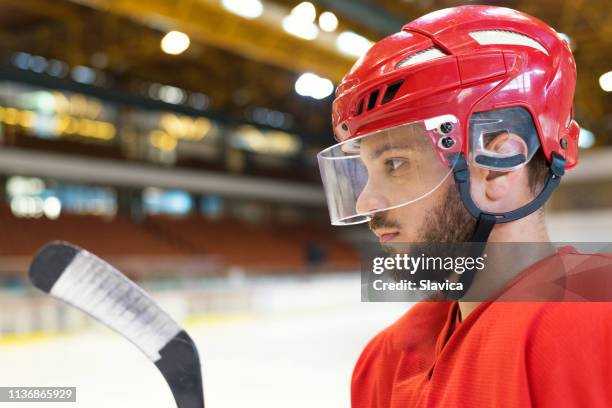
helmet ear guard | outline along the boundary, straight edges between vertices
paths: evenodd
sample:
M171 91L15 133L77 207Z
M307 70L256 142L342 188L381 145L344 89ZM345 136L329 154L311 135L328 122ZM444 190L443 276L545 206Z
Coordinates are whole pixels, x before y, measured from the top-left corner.
M475 162L484 167L489 168L507 169L508 168L516 168L520 167L526 163L526 155L519 153L509 157L492 157L484 155L480 155L475 157Z
M473 160L475 165L493 170L504 171L511 171L520 167L527 163L527 154L528 152L526 143L517 135L506 129L502 129L492 132L482 132L479 136L478 148L479 152L473 152Z
M469 161L463 153L456 153L452 159L455 164L453 171L454 179L464 205L470 214L478 220L484 215L490 217L493 224L511 222L527 216L543 206L559 183L565 172L566 160L561 154L555 152L551 153L549 170L542 189L533 200L522 206L506 212L491 212L481 210L474 201L470 193L470 165L496 171L507 172L516 170L526 165L541 147L537 130L529 111L521 107L512 107L476 113L471 116L468 134L470 140ZM573 120L568 132L576 132L577 124Z
M470 161L472 165L498 171L511 171L521 167L528 163L540 146L537 130L530 114L525 108L519 107L507 108L474 113L471 118L469 127L470 149Z

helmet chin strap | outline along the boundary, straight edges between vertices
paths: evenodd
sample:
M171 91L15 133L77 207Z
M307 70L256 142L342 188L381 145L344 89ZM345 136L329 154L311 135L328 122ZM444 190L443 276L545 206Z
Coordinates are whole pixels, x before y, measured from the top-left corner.
M467 210L477 221L475 229L470 242L476 243L470 249L470 257L481 257L491 232L496 224L514 221L529 215L543 206L557 187L565 171L565 159L559 155L553 152L551 158L551 164L545 182L543 190L529 203L512 211L499 213L483 211L474 203L470 193L470 177L468 165L463 153L459 153L450 160L456 163L453 169L454 179L464 205ZM444 291L444 295L448 298L459 300L463 298L470 288L476 273L476 268L469 268L461 275L458 282L462 284L463 290Z

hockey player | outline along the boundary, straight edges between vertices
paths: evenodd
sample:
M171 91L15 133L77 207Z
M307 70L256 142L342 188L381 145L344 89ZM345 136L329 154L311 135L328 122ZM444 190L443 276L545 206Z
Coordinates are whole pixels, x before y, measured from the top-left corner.
M319 153L319 162L333 225L367 222L382 244L417 242L548 242L542 207L567 170L577 165L578 126L572 115L576 75L575 63L568 45L553 29L533 17L511 9L489 6L463 6L436 11L407 24L401 31L378 42L354 66L338 86L333 107L333 128L338 144ZM368 344L355 366L351 391L353 408L459 407L612 407L612 308L609 303L581 302L472 302L460 301L420 302ZM548 253L531 253L516 263L538 263L527 270L581 257L572 248Z

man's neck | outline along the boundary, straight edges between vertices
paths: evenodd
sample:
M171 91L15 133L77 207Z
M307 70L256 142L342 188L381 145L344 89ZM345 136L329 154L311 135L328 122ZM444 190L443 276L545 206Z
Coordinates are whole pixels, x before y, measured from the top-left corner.
M490 293L503 288L508 281L536 262L554 253L556 249L551 245L542 245L522 246L520 256L512 250L504 250L503 246L496 243L551 243L544 222L544 218L542 212L537 212L525 218L509 223L497 224L493 230L488 242L493 243L497 249L487 254L486 269L477 274L470 289L474 293ZM462 320L466 319L482 302L476 301L458 301Z

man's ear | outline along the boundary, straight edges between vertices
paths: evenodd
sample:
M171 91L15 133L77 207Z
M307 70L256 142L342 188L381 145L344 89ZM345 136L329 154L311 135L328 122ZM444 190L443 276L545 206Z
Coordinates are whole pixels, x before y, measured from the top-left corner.
M472 196L481 209L486 211L505 212L515 209L525 204L525 190L527 175L527 166L523 166L519 168L511 171L504 171L492 170L479 167L475 167L471 170L472 178ZM487 144L486 150L498 154L511 155L527 150L523 140L515 134L502 133L496 137Z
M504 199L505 196L509 194L513 194L513 190L517 188L520 185L522 176L522 172L525 167L513 171L505 172L489 170L485 170L485 187L484 191L487 199L494 202Z
M526 174L527 168L524 166L521 168L506 172L490 170L484 168L476 167L471 170L471 190L472 198L481 209L485 211L500 212L506 212L520 207L526 203Z

